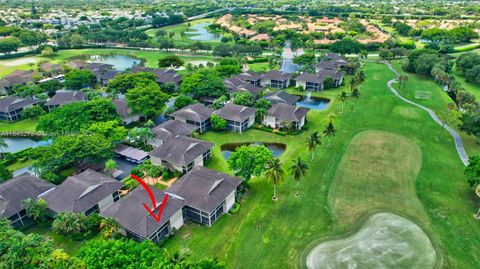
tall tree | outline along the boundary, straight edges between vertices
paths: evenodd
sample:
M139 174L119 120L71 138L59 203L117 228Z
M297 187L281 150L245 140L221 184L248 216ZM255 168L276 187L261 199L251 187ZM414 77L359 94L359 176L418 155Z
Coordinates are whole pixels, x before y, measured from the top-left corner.
M142 87L136 87L127 91L126 96L127 102L133 113L143 116L148 117L152 116L159 112L164 108L166 103L168 100L168 95L162 92L157 83L151 83Z
M308 172L309 168L308 164L304 161L303 161L301 157L296 158L298 159L293 160L293 164L290 168L290 171L293 177L293 178L297 183L297 190L295 195L298 197L300 195L299 190L300 182L301 178L306 176Z
M480 156L471 156L469 159L469 163L467 167L465 168L464 173L465 176L469 185L469 186L474 188L480 185Z
M277 200L276 192L276 188L278 183L284 179L285 173L282 167L282 164L278 158L274 158L276 159L271 159L266 163L265 170L264 174L268 180L272 181L272 182L274 186L274 190L272 200Z
M310 134L306 141L307 145L307 149L311 152L311 158L312 162L314 160L316 147L321 144L321 141L320 136L318 132L313 132L315 133Z
M336 130L334 126L333 119L330 119L329 122L325 128L323 132L324 136L328 137L327 141L327 145L329 148L330 144L331 138L335 136L336 132Z
M10 179L13 177L13 173L7 168L3 162L0 162L0 183Z
M233 153L230 156L227 161L230 169L234 171L236 176L242 176L246 181L250 180L252 176L259 176L264 171L266 163L270 160L274 158L273 153L267 148L263 145L242 145L244 146L237 147Z
M348 94L344 91L343 91L338 95L337 100L342 103L342 116L344 112L344 106L348 100Z
M96 77L91 71L87 70L81 70L75 69L65 74L65 79L64 86L68 89L74 90L78 90L89 87L91 88L95 85L96 81Z

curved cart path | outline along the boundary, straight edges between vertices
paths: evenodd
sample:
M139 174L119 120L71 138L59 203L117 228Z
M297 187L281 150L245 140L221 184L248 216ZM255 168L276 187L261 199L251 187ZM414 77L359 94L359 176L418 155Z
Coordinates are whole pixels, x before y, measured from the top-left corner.
M395 73L396 78L389 80L387 83L388 88L399 98L405 102L418 107L429 113L430 117L437 123L449 132L453 136L455 144L456 149L461 160L465 166L468 165L468 156L466 152L461 138L457 132L449 126L443 123L438 117L433 110L430 109L414 102L405 98L398 93L396 89L391 85L396 82L400 75L391 65L390 63L385 61L385 63L391 71Z

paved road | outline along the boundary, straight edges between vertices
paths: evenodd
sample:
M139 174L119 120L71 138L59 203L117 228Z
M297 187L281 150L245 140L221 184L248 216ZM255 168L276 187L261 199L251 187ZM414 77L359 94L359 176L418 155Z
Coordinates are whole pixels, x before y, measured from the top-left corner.
M290 47L290 43L288 40L285 45L284 50L282 55L283 59L282 66L280 70L281 71L287 73L293 73L299 70L300 68L301 67L297 65L292 62L294 55Z
M463 142L462 142L461 138L457 132L449 126L443 123L438 117L435 112L430 109L423 106L412 101L407 99L400 95L392 85L393 83L397 82L398 76L399 78L399 73L392 67L390 63L384 62L392 72L396 73L396 78L393 79L387 82L387 85L392 92L399 98L405 102L411 104L420 108L428 112L431 118L450 133L454 139L456 149L461 160L466 167L468 163L468 156L464 148Z

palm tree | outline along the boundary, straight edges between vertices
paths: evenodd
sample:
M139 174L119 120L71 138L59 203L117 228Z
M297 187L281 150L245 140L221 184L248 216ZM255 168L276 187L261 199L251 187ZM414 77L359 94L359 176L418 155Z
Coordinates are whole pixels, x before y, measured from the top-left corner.
M342 116L344 112L344 107L345 103L348 101L348 94L344 91L342 91L339 95L337 99L342 103Z
M2 155L2 159L4 155L4 149L7 149L8 147L8 145L3 137L0 137L0 151Z
M335 136L336 130L334 126L333 121L331 118L328 124L325 129L324 128L323 134L328 137L328 142L327 146L329 147L330 146L330 142L331 138Z
M307 173L309 168L307 163L302 160L301 157L298 157L297 159L293 161L293 165L290 168L291 174L293 175L293 179L297 182L297 190L295 195L298 197L299 197L299 190L300 180L301 178L306 176Z
M358 85L358 81L356 77L352 77L349 82L350 87L350 91L354 91L352 90Z
M316 147L321 144L320 136L318 132L314 132L308 137L306 141L308 150L311 151L312 155L311 161L312 160L313 162L314 158L314 155Z
M272 159L268 161L265 167L265 171L264 173L268 180L272 181L272 182L274 186L274 191L272 199L277 201L276 190L276 185L284 178L285 174L285 173L282 167L282 164L278 158L274 159Z
M355 98L359 98L360 96L360 90L359 92L358 88L354 88L351 93L351 96Z
M363 70L359 70L356 74L356 79L358 82L360 84L364 82L366 77L364 72Z
M283 121L281 122L280 123L280 129L282 129L286 132L289 132L293 127L293 122L289 121Z

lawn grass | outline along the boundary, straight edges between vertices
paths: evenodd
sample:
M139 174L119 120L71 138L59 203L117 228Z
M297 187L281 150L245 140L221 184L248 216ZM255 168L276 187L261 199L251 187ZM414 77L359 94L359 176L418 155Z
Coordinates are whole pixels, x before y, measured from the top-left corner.
M104 55L115 54L128 55L139 58L144 59L146 67L158 67L158 60L161 58L173 54L168 52L162 51L128 50L130 49L76 49L74 50L62 50L57 52L53 58L53 61L56 62L65 61L73 57L83 55ZM204 55L180 55L178 56L187 63L191 63L195 64L199 62L204 62L208 61L215 62L219 61L220 59L212 56ZM42 58L46 60L46 58Z
M38 225L33 225L23 232L27 234L34 233L42 235L47 237L53 240L54 242L56 247L62 249L66 252L71 255L75 255L78 251L83 243L87 241L75 241L61 235L56 234L51 231L50 226L46 226L42 227Z
M31 159L24 161L18 161L7 167L8 170L13 172L15 171L31 165L33 164L34 160L29 160Z
M17 122L12 122L0 121L0 132L10 132L17 131L34 132L36 131L36 127L38 124L38 119L24 119L26 120L15 121Z
M409 213L408 215L425 217L422 206L415 193L415 181L422 164L422 155L419 146L406 137L390 132L372 130L359 133L351 141L340 163L332 183L328 196L328 203L336 218L353 225L356 221L370 211L372 207L389 211Z
M198 41L190 39L190 37L194 36L194 30L190 27L205 22L212 23L216 20L212 18L203 18L205 19L200 19L169 26L162 27L160 28L150 29L146 31L146 34L151 37L154 38L157 31L161 29L166 31L167 35L171 32L175 33L171 40L177 45L189 45ZM221 40L215 40L211 41L200 41L203 43L214 45L219 44ZM231 33L222 32L222 36L232 36ZM191 32L191 34L185 34L182 36L181 32Z
M446 268L476 268L480 260L476 253L480 244L480 229L473 215L479 205L478 199L468 187L463 174L464 167L455 150L452 137L429 117L425 111L405 103L392 94L386 86L387 81L395 76L384 64L368 63L365 70L367 80L360 86L361 98L355 101L354 112L347 110L344 116L338 116L342 106L334 100L327 111L312 111L308 116L309 130L297 136L282 136L255 130L250 130L241 135L229 133L223 134L208 132L200 138L215 142L212 152L213 159L209 166L229 173L219 148L221 144L246 141L280 142L287 145L286 151L280 158L290 166L290 160L298 156L309 162L310 175L301 182L301 198L295 198L295 183L288 176L278 187L279 200L274 203L271 199L273 186L262 177L250 180L250 190L242 202L242 207L238 214L223 217L210 228L190 223L166 243L165 247L170 250L185 250L195 257L213 256L225 261L230 268L281 268L304 267L306 253L310 252L309 244L321 238L344 234L352 228L352 219L334 218L337 211L328 204L330 189L338 188L338 180L333 180L346 166L340 164L349 146L358 134L366 131L377 130L398 135L407 140L409 145L415 144L421 152L421 158L411 150L406 150L404 158L421 159L421 167L411 165L402 167L411 171L396 170L414 177L414 169L419 169L416 179L410 178L410 184L414 184L414 190L410 189L409 198L414 192L420 202L411 202L408 211L402 199L392 199L390 204L368 204L369 199L378 195L380 189L385 196L395 196L395 190L389 190L390 182L375 180L375 186L368 186L369 192L365 192L363 188L349 191L366 205L362 218L379 211L399 210L400 215L405 214L426 232L438 252L439 262ZM305 148L305 138L314 131L322 131L330 114L335 114L336 135L330 146L322 145L317 151L315 160L310 162L310 155ZM329 97L337 96L340 90L331 90L314 95ZM359 169L374 170L376 162L366 160L364 166ZM379 164L394 167L398 163L392 163L396 158L387 158ZM372 183L363 177L359 185ZM348 200L350 196L342 196L335 199ZM437 99L437 94L432 94L432 100ZM400 180L406 176L398 175Z
M254 63L248 64L249 69L253 71L261 73L265 73L269 71L270 71L269 64L268 62L263 62L265 63Z
M413 101L430 108L438 114L447 109L447 105L454 102L443 89L440 85L436 84L430 77L423 76L412 73L404 73L408 76L408 80L406 83L405 89L399 91L403 96ZM462 138L466 150L469 155L480 154L480 148L477 144L477 138L473 136L460 131L458 126L459 122L458 121L450 125L457 130ZM392 64L397 71L401 72L401 61L394 61ZM393 84L394 87L398 88L398 84ZM434 134L433 138L434 138L439 134Z

